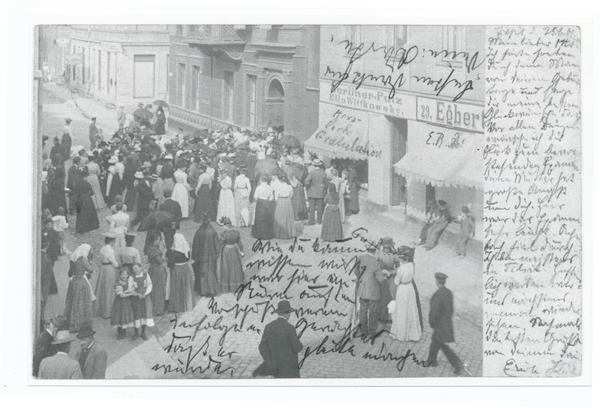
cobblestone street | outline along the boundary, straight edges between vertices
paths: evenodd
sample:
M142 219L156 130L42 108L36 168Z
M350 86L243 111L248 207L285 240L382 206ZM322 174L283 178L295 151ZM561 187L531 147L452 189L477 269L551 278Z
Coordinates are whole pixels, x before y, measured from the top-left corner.
M350 378L445 377L454 376L452 368L441 352L438 367L424 367L432 334L427 322L430 299L436 289L433 273L441 270L449 276L447 287L454 292L454 323L456 343L451 346L474 376L482 375L482 262L479 253L463 259L452 258L452 248L441 245L428 252L418 246L415 256L415 281L419 290L423 314L424 332L419 342L398 342L388 336L389 326L380 325L381 334L372 342L364 342L350 331L350 316L353 308L355 275L350 272L355 258L361 254L365 247L357 237L342 243L323 243L319 241L320 227L297 224L303 232L296 242L276 240L260 243L251 237L249 228L241 228L245 256L243 260L247 284L235 294L226 294L213 298L197 298L194 310L176 316L171 313L155 319L154 335L148 341L116 340L116 330L110 327L109 320L94 318L95 339L108 351L107 379L141 378L225 378L248 379L253 371L262 361L258 348L264 326L276 317L272 313L279 300L286 299L298 310L289 320L296 328L304 347L299 355L302 378ZM411 244L418 235L420 226L384 216L373 216L361 213L350 218L344 225L344 232L347 239L360 227L365 228L362 234L373 241L389 235L399 244ZM77 143L85 144L84 115L71 103L61 103L56 100L50 105L52 114L43 116L47 133L62 126L61 119L66 113L74 119ZM71 217L65 241L70 251L83 242L92 244L92 252L97 253L103 244L102 233L109 229L104 217L109 216L109 209L99 211L100 229L82 235L74 234L75 217ZM68 260L62 256L54 267L60 293L50 297L46 309L47 319L63 311L68 281ZM182 222L181 231L191 245L198 225L192 219ZM108 122L110 116L104 107L97 106L99 123ZM146 232L137 234L135 246L142 252ZM92 285L96 284L97 274L93 274ZM148 259L142 255L145 268ZM215 228L220 234L221 228L215 224Z

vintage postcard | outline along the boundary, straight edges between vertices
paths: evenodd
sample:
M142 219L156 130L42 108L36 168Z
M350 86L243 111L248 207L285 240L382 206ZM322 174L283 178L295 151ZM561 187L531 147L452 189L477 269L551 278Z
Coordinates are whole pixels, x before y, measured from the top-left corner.
M193 24L156 18L149 24L44 23L32 25L34 48L34 194L30 384L129 384L189 381L195 385L342 385L365 384L426 384L432 379L465 385L483 381L555 379L557 384L581 384L591 343L582 335L592 319L584 320L582 219L583 53L589 30L569 21L557 25L522 18L517 25L473 20L460 24L386 19L384 24L295 23L288 18L264 24L238 18L233 24Z

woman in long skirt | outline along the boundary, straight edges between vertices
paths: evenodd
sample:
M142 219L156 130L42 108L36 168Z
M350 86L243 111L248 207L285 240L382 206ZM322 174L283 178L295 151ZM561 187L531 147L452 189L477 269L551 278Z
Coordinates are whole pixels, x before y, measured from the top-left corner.
M394 280L398 266L396 257L393 252L395 243L391 237L386 237L381 239L378 245L380 249L378 252L377 257L386 280L380 284L381 290L380 304L381 308L380 316L380 320L387 322L391 320L390 314L387 307L390 302L395 299L396 291L396 286Z
M70 258L70 264L69 275L70 281L67 293L64 313L64 317L69 321L69 331L74 332L78 332L82 326L91 325L93 316L92 302L94 300L91 286L89 282L89 276L93 272L93 268L90 263L92 257L90 253L92 247L88 244L82 244L73 252Z
M176 183L173 189L171 198L179 203L181 207L182 215L182 219L188 218L189 214L189 193L190 187L187 181L187 173L184 171L187 166L185 160L180 160L178 164L178 168L174 174L174 178Z
M330 184L328 193L324 200L325 207L322 224L321 239L324 241L332 242L343 239L344 235L338 206L340 198L333 184Z
M338 192L340 199L338 204L340 212L340 216L342 224L345 222L346 212L346 197L349 193L347 176L348 178L348 172L344 170L342 173L341 182L339 186Z
M121 269L119 273L119 280L114 288L115 296L111 313L111 326L116 327L117 329L117 341L126 338L126 329L129 327L133 327L134 320L134 316L130 298L136 294L134 287L129 288L128 280L129 274L127 269Z
M171 270L171 278L169 302L168 311L178 313L194 309L194 297L193 293L194 283L194 277L189 264L190 256L190 248L188 243L182 234L178 233L174 235L174 240L172 248L168 252L168 266Z
M193 268L195 275L195 291L201 295L211 297L220 293L220 287L217 276L217 264L221 244L217 233L210 223L210 217L206 214L202 214L200 217L201 224L194 237L192 248L192 258L194 261Z
M235 227L243 227L250 226L249 200L251 189L250 181L246 175L246 168L242 166L239 170L240 174L236 177L234 185L235 211Z
M201 171L196 188L196 196L194 214L194 221L198 223L201 222L202 214L208 214L209 218L212 219L215 211L214 208L211 190L211 186L212 180L209 174L206 172L207 168L205 164L201 164L198 169Z
M159 232L151 237L151 244L148 249L147 254L150 265L148 272L153 283L153 289L151 293L151 297L153 308L153 314L156 316L161 316L165 313L166 291L167 278L168 274L166 268L162 250L160 248L161 236Z
M87 164L88 175L86 179L91 186L93 191L93 195L92 198L96 209L101 209L106 206L101 189L99 179L101 173L101 169L97 162L98 158L95 154L89 157L91 161Z
M290 184L293 189L292 202L294 210L294 217L295 221L303 221L308 219L308 216L306 202L306 198L304 186L296 176L292 174L290 177Z
M90 184L83 178L79 181L78 192L76 206L76 212L77 216L76 223L76 233L82 233L92 231L99 228L99 222L95 206L92 197L94 193ZM83 177L87 177L87 169L84 168L83 173Z
M63 166L58 165L54 170L54 172L51 177L48 181L47 208L49 208L52 214L57 216L59 208L67 208L67 204L65 192L65 175Z
M237 290L239 286L244 284L245 280L242 263L243 252L243 247L240 235L238 231L232 228L232 224L230 219L225 217L220 221L227 228L221 235L222 246L220 260L220 281L222 293L233 293Z
M105 244L100 251L100 260L102 265L99 276L96 288L96 292L98 315L104 318L110 318L115 296L115 286L117 279L119 264L113 247L116 240L116 236L113 232L104 233L105 239Z
M144 272L140 265L134 265L134 274L130 276L128 280L129 286L135 288L136 295L131 297L131 302L134 315L134 334L131 339L135 341L138 337L138 331L141 326L141 337L143 341L148 339L145 332L146 327L154 327L153 314L153 309L150 294L153 289L152 281L148 273Z
M129 228L130 222L130 216L124 212L124 205L120 202L116 203L115 208L116 213L110 216L106 217L106 221L108 222L109 226L109 231L114 233L116 237L116 241L114 247L115 252L118 254L121 248L125 248L125 235Z
M350 169L348 173L348 184L349 196L350 198L346 210L346 214L358 214L360 209L359 204L359 184L356 173L354 169Z
M422 333L422 316L418 292L414 283L414 265L413 261L414 255L414 248L404 247L400 249L400 266L395 277L394 281L397 286L396 293L395 307L393 312L390 333L393 338L400 341L419 341Z
M220 184L221 188L219 198L217 213L217 221L220 222L221 218L226 217L230 219L235 219L235 203L232 188L233 187L231 179L225 170L221 170L221 175Z
M280 179L281 181L277 186L275 191L276 199L276 203L274 215L273 232L274 238L283 239L292 239L297 236L296 232L294 214L294 210L292 202L293 188L289 183L289 181L285 175L282 175Z
M274 205L272 190L268 183L268 179L267 176L261 176L260 181L260 185L256 188L254 196L256 203L254 220L251 233L252 237L265 240L274 238L273 237Z
M107 183L106 188L106 200L109 205L114 204L116 196L121 194L122 188L122 182L121 176L117 169L115 165L120 162L117 156L112 156L109 160L110 165L108 169Z

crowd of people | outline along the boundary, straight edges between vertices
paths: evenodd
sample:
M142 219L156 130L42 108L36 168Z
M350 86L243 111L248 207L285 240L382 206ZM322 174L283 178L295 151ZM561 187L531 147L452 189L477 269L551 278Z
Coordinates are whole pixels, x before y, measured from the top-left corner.
M49 295L59 293L53 269L61 254L70 259L69 281L61 327L42 331L60 335L56 348L39 346L39 350L64 350L72 340L69 333L82 333L89 337L94 316L110 319L118 340L126 338L128 329L132 329L132 339L148 340L148 328L154 327L154 317L191 310L195 305L195 295L211 297L234 292L245 280L242 259L244 250L239 229L248 227L253 238L291 240L302 234L302 226L320 225L320 239L329 243L344 239L344 223L359 210L358 192L360 187L354 166L333 159L326 168L319 158L304 151L298 140L272 127L264 134L230 128L226 131L198 131L169 138L165 134L164 113L161 106L141 107L136 111L153 111L152 115L138 115L125 127L126 117L121 106L117 115L119 130L107 141L93 118L89 127L90 150L72 144L72 129L68 118L44 162L42 194L42 220L41 325L44 330L44 308ZM384 238L376 245L368 245L367 254L360 258L361 272L357 272L356 303L360 305L360 327L365 338L376 337L379 320L389 323L391 336L400 341L419 341L424 329L418 290L414 281L414 248L406 246L396 248L392 238ZM442 232L452 220L444 201L429 202L426 222L418 242L428 250L435 246ZM71 252L64 243L64 236L74 216L77 235L103 228L104 245L96 254L89 243L83 243ZM457 254L464 257L467 242L474 230L468 207L463 207ZM191 247L180 230L183 222L198 224ZM143 254L133 246L138 232L146 231ZM83 362L80 374L69 368L70 376L86 375ZM41 375L39 357L34 366L34 375ZM106 207L111 213L101 220L98 213ZM225 230L218 235L212 223L218 223ZM91 276L98 272L97 285L92 289ZM101 265L97 268L92 260L97 257Z

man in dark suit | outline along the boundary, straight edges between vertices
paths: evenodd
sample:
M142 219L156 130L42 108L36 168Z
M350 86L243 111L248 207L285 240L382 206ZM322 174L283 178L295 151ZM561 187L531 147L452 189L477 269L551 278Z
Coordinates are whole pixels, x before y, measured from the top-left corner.
M431 298L431 304L429 316L429 322L430 326L433 330L432 340L426 365L433 367L437 367L437 356L440 349L441 349L454 369L454 373L459 375L465 373L464 365L458 356L444 343L454 342L454 336L452 320L453 310L453 295L451 291L444 286L448 275L439 272L434 274L438 289Z
M56 331L68 330L68 321L62 316L58 316L54 319L51 319L48 325L38 336L35 343L35 350L33 358L33 376L38 377L41 361L47 357L50 357L56 354L55 346L51 343L55 340Z
M360 300L360 326L363 338L372 338L376 337L380 313L381 284L385 279L381 270L380 264L376 257L376 246L369 245L367 249L367 253L359 257L354 267L354 272L357 277L357 296Z
M94 150L95 148L98 134L98 130L96 124L96 117L91 117L91 122L89 126L89 132L90 150Z
M181 206L178 201L172 199L172 190L165 190L163 193L165 200L160 206L159 210L168 212L173 215L173 222L175 223L176 229L180 229L180 222L182 218L182 213Z
M68 330L57 331L56 338L52 343L56 350L56 354L45 358L41 361L38 378L41 379L51 379L55 380L66 379L82 379L83 377L79 363L68 355L71 347L71 342L74 341Z
M95 332L89 327L85 327L77 336L81 343L81 348L76 353L75 358L78 361L82 371L84 379L104 379L106 370L107 356L106 352L95 342L94 337Z
M137 171L134 176L136 180L135 182L135 186L137 193L137 206L136 217L131 223L132 228L140 223L149 215L151 203L154 199L154 193L149 179L149 175L144 175L144 172Z
M315 168L311 171L306 179L304 184L307 190L307 195L309 202L309 221L308 225L315 225L315 209L317 212L317 223L322 224L323 208L324 204L323 202L327 189L327 177L325 172L323 169L323 164L320 160L316 159L312 163Z
M287 300L283 300L278 303L278 308L273 312L279 315L277 319L266 325L259 347L260 354L265 361L251 374L254 378L258 376L267 376L271 375L277 378L300 378L300 374L298 364L298 354L303 348L293 325L288 322L292 312L295 311Z

